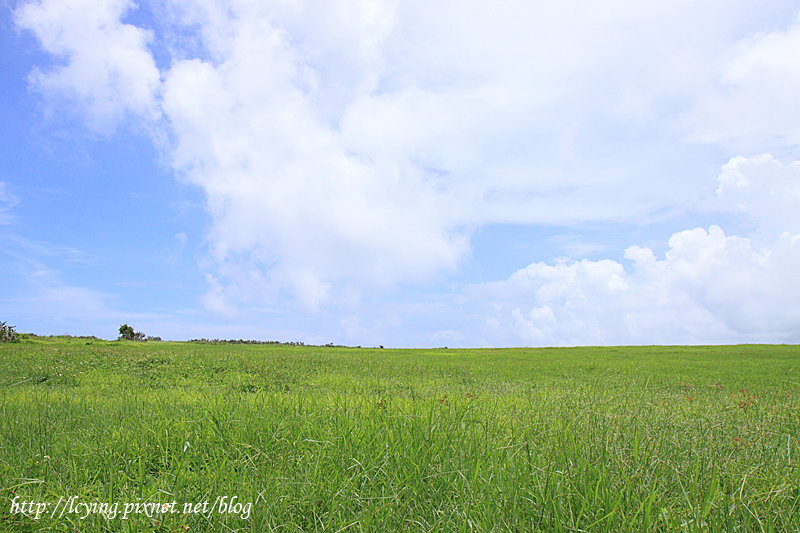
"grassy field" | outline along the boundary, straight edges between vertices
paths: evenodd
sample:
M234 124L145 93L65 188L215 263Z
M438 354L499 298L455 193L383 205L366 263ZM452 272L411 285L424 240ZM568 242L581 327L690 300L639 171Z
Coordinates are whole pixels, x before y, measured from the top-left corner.
M610 531L776 531L800 531L800 346L771 346L578 348L571 349L393 350L303 346L109 342L73 338L28 340L0 347L0 531L366 531Z

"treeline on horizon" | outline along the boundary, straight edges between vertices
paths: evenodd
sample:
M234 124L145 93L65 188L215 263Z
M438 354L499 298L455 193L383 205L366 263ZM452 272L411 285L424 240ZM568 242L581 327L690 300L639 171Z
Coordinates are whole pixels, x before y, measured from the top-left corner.
M305 346L305 344L301 341L294 342L294 341L285 342L272 340L268 341L236 339L232 339L228 340L224 339L208 339L202 338L200 339L191 339L187 341L188 343L211 344L243 344L266 345L300 346ZM324 346L335 346L332 344L328 344Z
M13 326L7 326L7 322L0 322L0 326L2 330L2 335L0 335L0 342L16 342L27 339L72 339L90 341L106 341L94 335L85 336L65 334L59 335L39 335L32 333L23 333L17 332ZM211 339L202 338L198 339L191 339L184 342L199 344L222 344L245 345L265 345L298 346L337 347L348 347L348 346L331 343L320 345L308 345L301 341L283 341L267 340L267 341L247 339ZM161 337L145 336L140 338L126 339L121 336L116 340L131 340L135 342L162 342ZM361 346L355 346L355 348L361 348ZM182 342L180 341L170 341L173 342Z

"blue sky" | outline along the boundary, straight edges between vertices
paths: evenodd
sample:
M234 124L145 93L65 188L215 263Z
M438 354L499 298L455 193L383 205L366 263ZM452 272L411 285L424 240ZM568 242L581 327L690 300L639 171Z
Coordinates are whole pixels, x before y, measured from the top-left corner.
M114 337L121 322L165 339L234 338L389 346L511 346L800 341L800 102L800 5L796 2L610 2L332 1L45 0L6 2L0 14L0 271L4 280L0 318L27 332Z

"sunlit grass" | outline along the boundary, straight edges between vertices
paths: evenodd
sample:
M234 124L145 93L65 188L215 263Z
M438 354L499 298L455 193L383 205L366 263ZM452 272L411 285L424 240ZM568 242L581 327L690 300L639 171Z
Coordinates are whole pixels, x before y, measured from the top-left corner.
M35 340L0 347L0 527L9 530L96 531L800 531L800 484L797 462L800 455L800 350L793 346L676 347L483 350L402 350ZM248 516L214 513L116 516L43 516L38 520L9 512L12 497L54 503L69 496L85 502L178 502L178 506L233 496L253 507Z

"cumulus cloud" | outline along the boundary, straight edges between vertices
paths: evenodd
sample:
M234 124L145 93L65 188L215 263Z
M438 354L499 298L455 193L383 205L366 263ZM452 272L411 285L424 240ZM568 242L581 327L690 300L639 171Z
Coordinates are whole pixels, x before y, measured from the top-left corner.
M41 0L20 5L15 12L16 25L34 34L45 51L57 57L63 63L46 70L35 69L30 76L30 81L39 91L57 100L65 98L75 100L85 112L87 124L95 130L110 130L129 112L150 119L155 118L154 95L158 88L160 75L147 45L152 38L152 33L132 25L122 23L120 19L136 5L130 0Z
M442 268L454 268L467 249L466 241L444 217L442 201L414 168L377 164L348 153L333 127L323 122L301 91L292 83L297 71L280 31L254 30L237 33L249 53L233 56L219 67L197 60L187 60L172 67L165 85L163 107L175 131L174 168L205 189L215 225L211 237L215 261L232 274L227 278L240 283L243 277L233 271L269 270L271 280L294 289L303 304L312 309L327 298L327 283L355 278L378 285L402 279L419 280ZM258 24L257 19L246 17L242 24Z
M504 281L473 285L466 291L469 301L489 307L483 326L486 339L497 344L569 345L592 344L761 342L800 341L800 280L792 273L800 270L800 163L785 166L768 154L751 158L735 157L722 168L718 196L759 224L757 241L762 246L755 248L750 238L726 235L718 225L679 232L671 236L664 259L657 259L651 249L634 245L626 250L625 257L634 263L630 269L613 260L565 262L556 264L534 263Z

